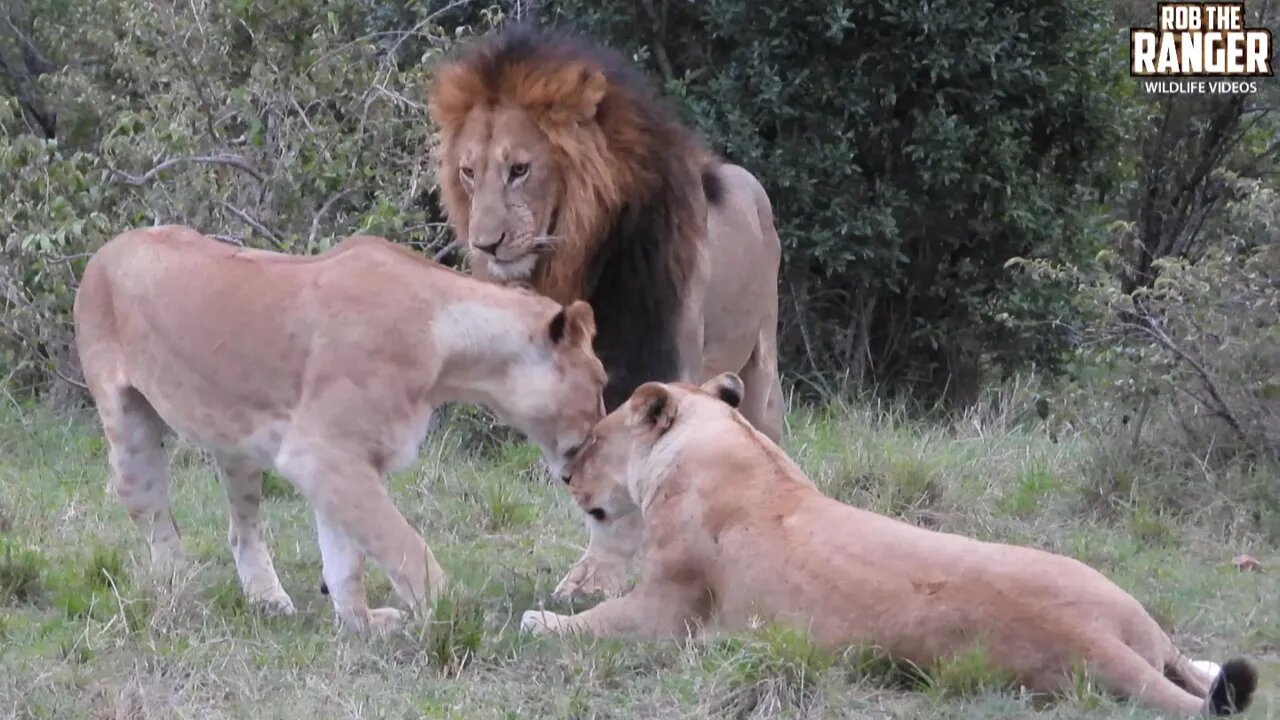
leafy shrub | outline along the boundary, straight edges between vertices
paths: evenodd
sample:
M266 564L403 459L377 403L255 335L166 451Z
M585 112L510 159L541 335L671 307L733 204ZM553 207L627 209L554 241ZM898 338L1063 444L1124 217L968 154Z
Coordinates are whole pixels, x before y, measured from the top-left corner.
M1280 274L1280 218L1277 192L1255 181L1233 180L1237 196L1199 257L1162 258L1151 266L1159 271L1151 286L1124 292L1125 265L1118 255L1104 254L1105 259L1122 267L1086 270L1076 267L1031 262L1034 277L1070 278L1089 315L1076 331L1082 339L1082 351L1067 392L1065 414L1095 437L1096 451L1091 457L1093 487L1086 489L1097 507L1126 505L1132 500L1152 500L1158 508L1186 511L1224 511L1280 533L1280 495L1271 479L1280 463L1280 300L1274 281ZM1120 224L1122 243L1130 229Z
M432 61L449 46L454 27L436 25L443 1L387 12L399 4L342 0L318 8L309 3L250 0L157 8L137 0L67 1L16 5L0 35L0 59L13 70L0 97L0 174L8 180L0 200L0 377L20 389L39 389L60 378L75 386L79 372L71 343L70 302L89 254L111 237L136 225L183 223L228 242L303 253L322 251L344 235L360 232L383 234L432 253L446 242L430 166L431 128L422 109L422 88ZM29 49L27 53L4 53L12 47Z
M556 0L543 11L564 24L588 28L641 59L725 156L759 176L773 200L787 264L784 368L808 369L967 395L987 365L1017 366L1031 360L1052 364L1068 338L1045 321L1069 311L1070 299L1061 286L1023 282L1001 266L1016 254L1075 259L1101 237L1091 232L1098 191L1108 187L1118 166L1112 153L1122 121L1118 73L1125 65L1109 38L1107 6L1091 0L849 3L838 0L800 0L783 3L719 0L695 3Z

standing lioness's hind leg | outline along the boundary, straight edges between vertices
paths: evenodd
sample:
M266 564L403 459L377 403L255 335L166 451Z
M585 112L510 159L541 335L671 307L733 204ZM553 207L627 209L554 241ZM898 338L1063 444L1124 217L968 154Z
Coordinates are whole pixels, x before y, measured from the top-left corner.
M140 531L147 540L154 570L161 575L171 574L183 564L180 534L172 514L168 465L162 441L166 425L142 394L132 387L123 386L96 390L94 396L108 446L110 484Z
M228 501L229 519L228 539L244 592L249 601L262 606L270 612L290 615L295 611L293 602L282 587L272 561L268 544L263 535L260 517L260 505L262 497L262 467L245 459L217 453L215 459Z

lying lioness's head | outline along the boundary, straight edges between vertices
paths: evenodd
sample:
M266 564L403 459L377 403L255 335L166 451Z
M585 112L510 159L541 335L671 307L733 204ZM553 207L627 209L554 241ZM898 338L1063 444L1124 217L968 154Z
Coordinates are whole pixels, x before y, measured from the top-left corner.
M606 371L591 347L596 329L592 308L585 301L576 301L558 310L545 326L536 331L541 337L524 354L524 359L509 371L516 390L494 401L494 409L500 420L517 428L542 448L544 457L553 474L561 474L565 465L583 446L594 424L604 416L603 389L607 380Z
M744 389L741 379L735 373L722 373L699 387L683 383L667 384L650 382L638 387L629 400L595 425L582 448L567 466L562 476L580 507L598 521L604 522L633 512L639 508L641 494L632 479L653 476L661 470L653 465L671 463L679 434L685 429L692 429L713 418L728 416L741 402Z

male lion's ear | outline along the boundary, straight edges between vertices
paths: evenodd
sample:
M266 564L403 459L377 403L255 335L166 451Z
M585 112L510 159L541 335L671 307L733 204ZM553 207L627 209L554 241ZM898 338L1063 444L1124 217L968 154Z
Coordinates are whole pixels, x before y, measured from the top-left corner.
M593 119L607 92L608 83L604 74L597 69L580 64L570 64L556 71L542 83L521 89L526 101L531 106L541 105L547 109L556 124L569 125Z
M649 382L640 386L633 394L629 402L638 422L645 427L653 429L657 434L661 434L670 428L675 419L678 403L668 388L661 383Z
M428 87L428 112L432 119L449 134L461 126L470 110L487 96L482 78L464 63L454 63L440 68Z
M738 408L744 395L744 385L739 376L731 372L725 372L704 383L701 387L707 393L716 397L733 408Z
M585 121L593 119L606 94L607 86L607 81L603 73L597 70L593 70L586 73L582 82L582 93L579 110L579 119Z

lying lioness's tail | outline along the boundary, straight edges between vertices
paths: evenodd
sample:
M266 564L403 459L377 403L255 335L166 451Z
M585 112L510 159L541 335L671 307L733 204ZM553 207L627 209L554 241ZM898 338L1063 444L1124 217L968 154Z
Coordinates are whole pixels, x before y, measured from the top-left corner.
M1249 707L1258 682L1257 672L1253 665L1243 658L1235 658L1225 663L1216 677L1205 700L1204 711L1207 715L1222 716L1242 712Z

